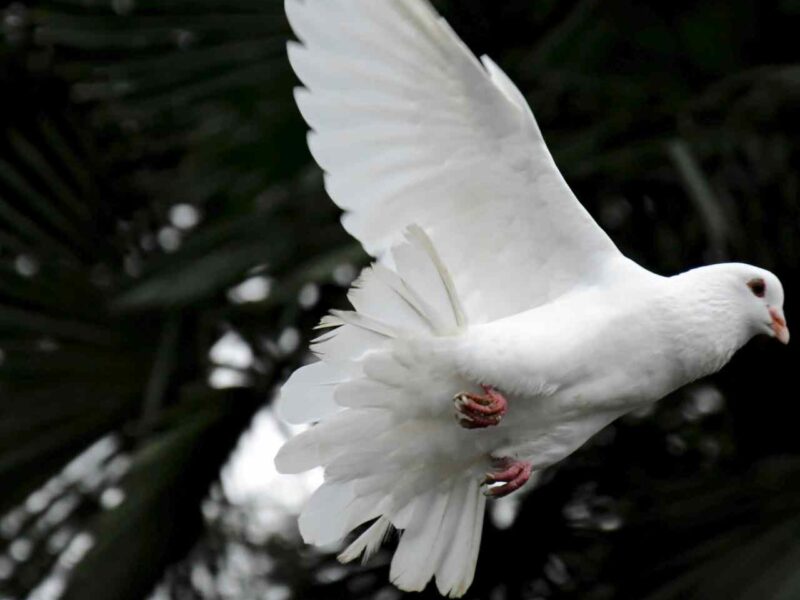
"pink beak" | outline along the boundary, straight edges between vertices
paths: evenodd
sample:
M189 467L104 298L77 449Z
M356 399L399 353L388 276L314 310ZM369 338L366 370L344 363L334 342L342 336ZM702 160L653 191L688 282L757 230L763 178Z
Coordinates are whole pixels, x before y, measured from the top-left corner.
M790 334L783 314L781 310L776 308L770 308L769 310L772 320L771 326L777 339L784 344L788 344L790 339Z

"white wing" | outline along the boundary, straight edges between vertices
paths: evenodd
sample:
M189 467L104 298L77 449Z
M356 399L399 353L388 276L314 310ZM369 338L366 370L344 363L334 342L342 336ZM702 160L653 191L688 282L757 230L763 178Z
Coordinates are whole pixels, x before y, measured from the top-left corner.
M452 276L470 322L481 322L527 310L597 278L620 253L574 196L554 163L525 99L509 78L485 56L482 65L425 0L286 0L286 13L301 43L289 43L289 57L296 73L306 87L296 90L297 104L310 127L309 144L313 156L326 173L326 190L344 211L343 226L376 257L400 240L408 224L417 223L427 231Z

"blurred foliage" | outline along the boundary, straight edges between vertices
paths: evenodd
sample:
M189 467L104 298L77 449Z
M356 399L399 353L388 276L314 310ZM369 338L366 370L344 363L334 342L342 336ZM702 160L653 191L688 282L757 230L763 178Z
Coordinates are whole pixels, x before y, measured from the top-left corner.
M397 598L386 583L387 551L365 567L340 568L331 557L302 547L295 532L252 539L242 507L231 506L215 483L232 448L282 378L299 362L311 327L328 306L341 305L343 286L366 257L342 231L305 148L305 128L290 98L294 82L283 49L289 34L280 0L49 0L11 3L3 10L0 79L0 439L0 598L140 599L157 588L166 598ZM647 3L587 0L442 0L435 3L476 53L488 53L517 81L531 103L559 165L580 198L628 255L659 272L670 273L715 260L744 260L775 270L785 283L790 323L799 292L800 160L800 58L796 42L800 5L796 0ZM631 416L612 426L540 481L523 499L497 506L487 528L472 598L653 598L793 599L800 597L800 467L793 372L798 352L757 341L710 383L693 386L660 404L652 414ZM234 331L252 355L246 362L214 355L218 339ZM225 578L226 586L199 585Z

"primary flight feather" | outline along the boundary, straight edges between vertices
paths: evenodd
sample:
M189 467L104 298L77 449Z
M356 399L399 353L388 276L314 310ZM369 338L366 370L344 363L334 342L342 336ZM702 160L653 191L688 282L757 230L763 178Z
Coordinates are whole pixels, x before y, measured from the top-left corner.
M624 257L577 200L556 167L525 98L500 68L485 56L479 61L425 0L286 0L286 14L300 42L289 42L289 59L304 86L296 91L297 105L311 128L308 147L324 171L327 193L345 212L342 224L378 261L364 271L349 295L353 311L335 311L320 324L327 331L312 346L321 361L297 370L282 389L278 411L288 422L317 424L285 444L275 461L281 472L296 473L322 465L326 479L299 517L304 540L321 545L338 541L359 525L374 521L339 557L345 562L376 551L391 528L402 531L389 576L403 590L422 590L433 577L442 595L461 597L472 583L478 554L486 497L512 494L536 471L560 461L611 421L723 366L752 336L763 333L788 343L781 283L768 271L742 264L713 265L671 277L657 276Z

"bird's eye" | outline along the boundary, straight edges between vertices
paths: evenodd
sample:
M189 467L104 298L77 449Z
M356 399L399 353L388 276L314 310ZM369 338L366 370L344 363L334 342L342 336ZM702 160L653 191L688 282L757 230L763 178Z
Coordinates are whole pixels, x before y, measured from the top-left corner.
M755 296L762 298L765 296L766 289L766 285L763 279L758 278L750 281L747 284L750 288Z

